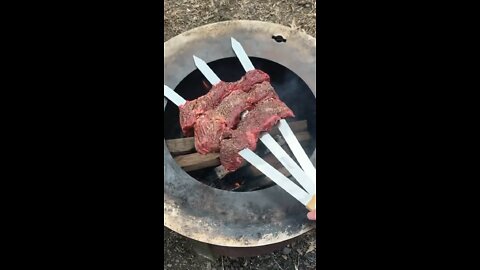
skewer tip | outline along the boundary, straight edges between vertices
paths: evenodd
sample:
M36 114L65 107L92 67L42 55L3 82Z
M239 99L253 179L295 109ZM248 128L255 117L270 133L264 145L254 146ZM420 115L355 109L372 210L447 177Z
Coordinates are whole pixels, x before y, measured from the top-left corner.
M193 54L193 58L196 65L198 67L199 64L206 64L206 62L202 59L194 55Z

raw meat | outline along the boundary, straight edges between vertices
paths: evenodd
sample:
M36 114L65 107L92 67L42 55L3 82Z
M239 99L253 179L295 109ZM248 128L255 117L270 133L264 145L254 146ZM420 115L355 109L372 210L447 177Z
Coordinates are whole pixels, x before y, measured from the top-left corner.
M281 118L294 117L294 114L283 102L276 98L266 98L258 103L245 117L238 125L237 129L231 132L232 136L230 139L225 139L221 141L220 150L220 161L227 171L236 171L241 165L244 159L237 153L245 148L249 148L254 152L260 133L265 131L269 131Z
M180 119L180 123L183 133L188 136L193 134L193 127L198 117L210 109L215 108L228 93L227 83L221 82L214 86L207 94L196 99L191 101L187 101L184 105L179 106L180 113L179 117Z
M207 112L198 118L194 126L195 138L195 147L198 153L205 154L212 152L219 152L219 145L225 130L232 127L236 124L237 119L244 110L247 109L248 103L246 102L248 94L242 91L235 91L223 100L221 104L215 109Z
M192 135L194 125L199 116L214 108L226 97L234 91L249 91L253 85L266 81L270 81L270 77L265 72L258 70L248 71L239 81L229 83L225 82L221 82L214 86L212 88L207 94L191 101L187 101L184 105L179 106L180 114L180 123L183 133L187 136Z
M194 126L195 138L195 146L198 153L203 154L214 152L218 152L220 149L220 143L222 139L230 136L231 132L230 130L235 128L239 121L243 111L252 109L255 104L261 100L268 97L279 98L270 83L265 81L259 84L254 85L247 93L243 91L235 91L222 100L222 102L214 109L207 112L198 118Z

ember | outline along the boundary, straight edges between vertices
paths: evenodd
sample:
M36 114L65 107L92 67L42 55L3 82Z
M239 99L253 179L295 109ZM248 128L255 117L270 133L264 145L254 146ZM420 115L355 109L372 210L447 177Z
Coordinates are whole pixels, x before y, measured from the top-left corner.
M204 80L202 80L202 84L205 90L207 90L207 91L211 89L211 85L209 83Z

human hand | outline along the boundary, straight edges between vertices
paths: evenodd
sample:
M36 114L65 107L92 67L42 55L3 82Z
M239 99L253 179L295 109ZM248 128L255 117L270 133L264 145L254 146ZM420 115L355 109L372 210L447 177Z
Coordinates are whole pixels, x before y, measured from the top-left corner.
M309 220L313 220L316 221L316 210L312 210L314 211L308 213L307 216L307 217Z

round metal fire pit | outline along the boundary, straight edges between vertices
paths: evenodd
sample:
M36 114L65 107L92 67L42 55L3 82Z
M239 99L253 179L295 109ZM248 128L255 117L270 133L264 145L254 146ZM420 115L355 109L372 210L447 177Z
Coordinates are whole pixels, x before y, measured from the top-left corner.
M172 157L164 139L164 225L174 231L191 239L217 246L225 247L248 248L278 244L292 239L314 228L316 223L306 220L306 208L278 186L268 188L252 192L233 192L212 188L196 180L179 167ZM229 21L200 27L179 35L164 43L164 84L174 88L188 75L196 69L192 56L196 55L208 63L213 61L236 56L231 48L230 38L234 37L239 41L250 56L270 60L286 67L298 75L308 86L316 97L316 40L305 34L277 24L253 21ZM313 152L312 160L316 165L316 151ZM164 98L164 108L168 102Z

